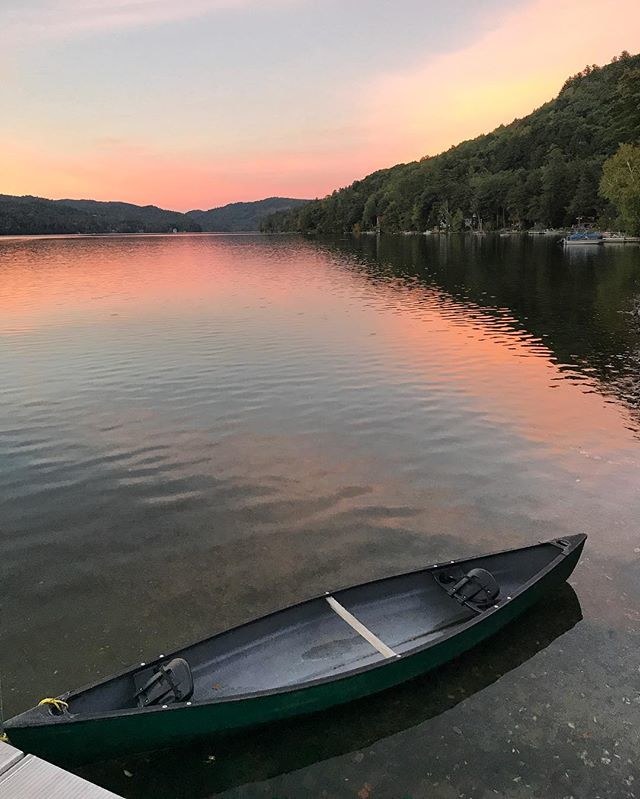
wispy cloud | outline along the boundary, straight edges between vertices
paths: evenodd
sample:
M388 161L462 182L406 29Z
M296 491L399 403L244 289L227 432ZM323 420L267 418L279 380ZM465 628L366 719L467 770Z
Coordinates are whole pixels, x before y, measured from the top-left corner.
M380 149L385 149L392 162L436 153L467 138L473 137L527 113L557 94L564 79L591 62L605 63L624 48L636 53L640 48L640 6L636 0L616 0L606 12L600 0L530 0L523 6L514 8L496 21L495 27L464 47L451 52L430 57L420 65L375 79L367 92L361 113Z
M248 8L252 6L275 7L303 0L42 0L38 3L27 3L18 8L0 10L0 19L5 40L10 41L38 38L57 38L118 29L154 26L207 15L219 11Z
M450 0L450 9L467 12L440 21L441 27L412 46L412 58L375 58L387 42L387 29L379 18L374 48L366 26L366 49L357 22L364 18L372 26L368 0L251 0L0 0L0 41L11 35L12 48L0 45L0 76L6 56L0 98L5 115L0 144L0 189L9 193L36 193L47 196L88 196L150 202L183 209L277 194L320 196L373 170L439 151L526 113L557 93L564 78L590 62L604 63L622 49L640 51L640 7L637 0L614 0L615 26L599 0L491 0L505 11L488 14L476 25L465 0ZM179 46L169 53L163 43L173 32L152 27L197 18L199 23L181 28ZM91 34L151 29L147 37L105 36L94 48ZM447 39L447 32L462 19L473 34ZM365 64L350 72L351 50L366 54ZM416 0L397 0L393 13L402 16ZM405 21L395 33L394 54L405 40ZM64 47L43 45L46 37L64 42ZM341 56L333 44L342 38Z

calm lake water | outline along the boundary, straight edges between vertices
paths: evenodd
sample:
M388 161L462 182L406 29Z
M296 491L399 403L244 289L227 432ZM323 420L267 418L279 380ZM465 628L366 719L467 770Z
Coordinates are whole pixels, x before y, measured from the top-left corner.
M332 713L180 751L92 766L82 774L126 797L285 799L316 797L367 799L583 797L609 799L640 796L640 247L624 246L569 252L543 237L400 237L310 241L291 237L139 237L0 240L0 548L3 613L1 660L5 715L14 715L34 702L256 616L333 588L452 558L575 532L590 534L584 556L569 585L503 633L437 674Z

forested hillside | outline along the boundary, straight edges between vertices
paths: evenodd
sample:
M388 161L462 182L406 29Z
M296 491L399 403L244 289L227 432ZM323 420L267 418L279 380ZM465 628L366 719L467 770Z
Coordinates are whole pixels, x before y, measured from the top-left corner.
M275 197L253 202L239 202L205 211L194 210L185 214L152 206L138 206L130 203L72 199L52 200L29 196L0 195L0 235L98 233L162 233L175 231L182 232L225 232L258 231L262 220L271 213L304 205L306 200Z
M0 235L99 233L160 233L176 231L199 231L200 227L196 222L182 213L164 210L154 206L139 206L127 203L86 200L52 200L28 196L20 197L0 194Z
M297 210L272 215L262 223L263 232L291 231L333 233L380 229L384 231L421 230L438 226L453 230L481 227L486 230L508 227L527 229L537 226L556 227L591 221L615 225L618 211L598 192L604 161L615 153L621 143L640 143L640 57L624 52L605 67L589 66L566 81L558 96L526 117L435 156L378 171L323 199L311 202Z
M199 210L188 211L187 215L200 226L203 231L214 232L242 232L259 231L262 220L269 215L280 211L284 211L304 205L308 201L299 199L275 197L251 202L237 202L205 211Z

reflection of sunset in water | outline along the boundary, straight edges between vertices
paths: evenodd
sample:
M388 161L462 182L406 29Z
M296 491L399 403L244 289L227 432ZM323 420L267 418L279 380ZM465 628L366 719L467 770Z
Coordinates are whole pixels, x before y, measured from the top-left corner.
M35 695L53 695L161 651L314 594L447 558L578 532L589 533L588 547L573 580L587 621L575 631L574 656L586 661L602 626L615 630L601 662L627 662L632 647L627 630L639 618L640 598L632 567L637 560L639 503L638 437L630 407L607 383L594 354L591 368L583 355L602 344L605 361L616 360L611 341L617 335L621 359L634 347L633 330L625 328L616 309L633 296L633 271L624 252L599 256L598 269L577 273L552 250L505 245L504 252L452 241L414 246L392 238L378 245L389 257L365 257L365 243L343 241L330 245L294 237L193 236L17 240L0 242L0 500L2 507L0 554L7 576L8 615L24 621L5 632L3 654L6 713L31 705ZM565 337L582 355L579 364L567 358L552 300L558 292L565 298L588 286L575 305L588 309L588 296L597 298L596 329L586 346L576 339L591 317L586 313ZM474 299L514 289L523 257L536 284L543 313L524 295L531 317L526 321L506 302ZM585 724L613 701L601 668L580 667L600 683L588 715L572 706L570 716ZM498 681L498 706L504 705L504 692L529 690L516 672L515 685ZM548 670L572 676L555 648ZM602 305L620 285L615 305Z
M629 437L627 417L618 406L605 403L583 376L560 370L553 355L542 342L520 328L507 311L495 313L455 301L438 291L387 281L367 285L364 307L349 307L340 292L332 297L330 312L312 317L326 299L326 287L313 270L328 270L332 286L339 281L362 293L362 282L347 271L341 271L307 245L304 249L303 281L299 263L287 258L264 280L258 279L265 268L265 252L248 237L215 238L194 236L172 238L147 236L127 238L14 241L1 244L4 264L0 277L1 333L25 333L41 328L91 325L118 329L175 315L223 320L228 314L253 308L281 316L282 325L288 329L298 314L306 314L304 336L324 339L329 349L335 334L353 336L386 357L388 381L424 380L425 388L464 394L488 420L513 426L520 434L559 449L576 448L605 452L634 446ZM260 329L261 313L245 320L248 329ZM366 340L372 331L378 338Z
M413 312L386 316L386 333L395 341L393 369L421 374L427 383L444 383L452 391L459 391L472 399L485 418L495 423L511 425L522 435L560 450L576 446L587 449L595 447L604 452L623 450L636 451L636 443L629 435L629 419L623 408L605 402L590 380L572 370L560 368L556 357L542 342L523 329L507 312L495 313L455 301L445 296L412 288L410 296L402 294L394 302Z
M237 271L239 266L253 270L261 268L260 256L249 248L238 250L243 237L231 238L231 246L217 248L210 260L206 249L208 236L191 236L187 237L133 236L125 238L53 237L45 239L0 239L0 301L1 305L0 332L25 331L52 324L63 326L90 321L100 323L120 313L138 318L166 311L167 304L186 311L204 307L224 309L228 297L239 291L251 291L251 285L240 287ZM270 303L287 301L289 291L276 274L275 279L259 289Z
M204 472L212 479L219 471L249 480L268 471L267 462L250 449L274 435L279 444L266 447L273 466L280 461L280 480L291 474L293 448L287 457L276 457L291 436L320 436L328 450L327 472L342 460L343 436L352 437L349 456L358 484L380 483L369 464L368 436L387 429L398 441L381 456L409 470L422 469L425 456L434 475L463 467L456 453L468 453L466 470L475 476L469 486L457 489L466 502L476 502L482 472L504 481L515 465L511 491L531 469L549 469L548 458L564 472L563 482L550 480L543 515L551 519L568 502L566 479L573 493L608 484L607 501L617 502L635 487L636 441L630 434L628 411L598 394L596 382L560 364L547 346L517 323L507 309L482 308L415 281L375 278L311 244L261 240L254 237L152 237L79 238L4 242L0 295L4 310L0 325L18 356L32 361L27 377L32 392L46 400L47 394L75 411L76 435L83 431L83 446L108 450L115 445L126 454L129 441L162 438L169 454L137 486L155 485L143 501L158 504L202 497L202 489L187 485ZM214 457L188 467L178 441L185 439L185 453L195 446L183 426L198 430L218 448ZM308 443L303 446L314 460L322 455ZM416 429L423 429L422 449L416 447ZM313 492L313 478L307 475L305 491ZM438 493L450 489L438 476ZM176 488L167 490L167 469ZM410 495L410 484L393 490Z

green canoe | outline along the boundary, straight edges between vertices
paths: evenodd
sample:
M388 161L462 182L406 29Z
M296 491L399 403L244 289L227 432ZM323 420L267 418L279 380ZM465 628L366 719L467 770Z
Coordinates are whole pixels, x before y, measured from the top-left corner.
M129 669L107 679L57 697L61 702L39 705L7 721L4 728L12 744L25 751L62 763L78 763L180 745L199 738L315 712L381 691L436 668L495 633L568 578L582 553L586 535L575 535L527 547L433 565L423 569L329 593L279 611Z

